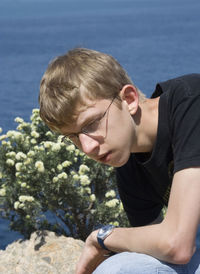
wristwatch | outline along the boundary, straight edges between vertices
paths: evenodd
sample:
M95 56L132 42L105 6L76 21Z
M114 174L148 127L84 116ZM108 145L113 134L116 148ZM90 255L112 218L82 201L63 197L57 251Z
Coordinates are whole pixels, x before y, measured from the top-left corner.
M107 225L103 226L103 227L99 229L97 236L97 239L100 246L104 249L110 251L104 244L104 240L111 234L115 227L114 225Z

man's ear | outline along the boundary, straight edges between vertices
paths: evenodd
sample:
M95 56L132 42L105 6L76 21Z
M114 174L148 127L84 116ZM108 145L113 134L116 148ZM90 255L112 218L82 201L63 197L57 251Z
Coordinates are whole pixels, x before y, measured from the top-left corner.
M128 105L129 111L131 115L134 115L137 111L139 104L139 97L138 93L136 89L133 85L126 85L121 89L120 94L120 96L123 102L125 100Z

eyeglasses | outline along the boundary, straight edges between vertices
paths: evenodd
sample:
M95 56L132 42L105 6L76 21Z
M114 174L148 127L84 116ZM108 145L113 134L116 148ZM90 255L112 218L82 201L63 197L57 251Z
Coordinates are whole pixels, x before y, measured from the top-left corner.
M94 120L82 128L80 132L76 133L66 134L68 135L63 136L61 141L68 144L68 140L66 139L71 139L72 141L79 138L79 134L83 134L93 136L93 137L97 136L97 133L101 127L101 126L103 119L106 115L108 111L116 97L116 95L111 101L111 102L102 116L97 119Z

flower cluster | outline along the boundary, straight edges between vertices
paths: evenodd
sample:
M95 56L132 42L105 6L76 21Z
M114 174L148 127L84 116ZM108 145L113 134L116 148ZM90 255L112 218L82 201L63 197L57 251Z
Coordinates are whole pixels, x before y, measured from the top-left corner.
M67 145L61 142L62 136L52 133L44 124L39 116L39 110L34 108L31 118L31 122L25 122L22 118L18 117L14 120L18 124L16 130L10 130L3 135L0 127L0 215L11 220L11 228L17 230L28 237L35 229L50 229L77 238L85 239L90 231L102 224L111 223L121 225L128 225L116 188L115 177L113 169L95 162L87 157L80 151L69 141ZM50 212L55 218L47 218ZM61 221L52 221L56 219Z

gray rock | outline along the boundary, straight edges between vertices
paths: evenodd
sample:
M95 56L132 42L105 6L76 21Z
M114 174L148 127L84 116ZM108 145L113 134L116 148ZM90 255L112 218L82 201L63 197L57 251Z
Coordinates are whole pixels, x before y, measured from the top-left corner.
M1 250L0 253L0 273L3 274L69 274L73 274L75 270L76 263L80 255L83 248L84 244L81 240L76 240L70 237L58 236L53 232L47 231L39 231L32 234L30 240L23 241L19 240L9 245L8 246L5 251Z

